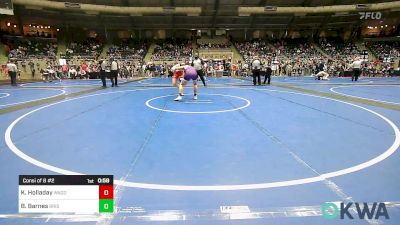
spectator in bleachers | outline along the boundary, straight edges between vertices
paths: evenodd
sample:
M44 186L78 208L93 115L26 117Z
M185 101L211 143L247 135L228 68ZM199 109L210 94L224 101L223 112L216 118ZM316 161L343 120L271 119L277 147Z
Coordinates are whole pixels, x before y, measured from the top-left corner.
M152 60L155 61L183 61L188 59L192 54L192 46L191 42L172 43L167 41L167 42L163 43L163 44L156 47L152 56Z
M387 59L390 61L391 61L396 58L400 58L400 46L399 42L393 41L391 42L367 42L366 44L369 48L378 58L382 60Z
M22 61L25 66L26 64L25 60L30 59L45 59L43 58L55 59L57 50L57 45L54 40L44 39L33 39L17 38L11 37L6 39L6 43L8 52L8 56L10 59Z
M72 42L67 45L67 48L65 53L65 57L68 59L76 57L82 59L97 59L101 52L103 48L103 44L101 40L96 38L89 38L81 42Z
M69 69L68 74L68 78L72 79L76 79L77 73L76 69L75 68L71 66Z
M117 60L142 61L147 51L147 45L143 43L139 44L133 42L135 41L130 39L128 40L123 41L117 45L114 45L110 47L107 53L107 57L108 59L113 58Z
M210 43L208 44L199 44L199 49L223 49L230 48L230 44L218 44Z

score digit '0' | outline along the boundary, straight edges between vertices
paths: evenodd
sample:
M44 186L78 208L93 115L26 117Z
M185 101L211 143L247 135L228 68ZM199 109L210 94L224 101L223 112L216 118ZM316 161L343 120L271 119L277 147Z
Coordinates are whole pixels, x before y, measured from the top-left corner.
M98 183L109 183L110 182L109 178L98 178Z

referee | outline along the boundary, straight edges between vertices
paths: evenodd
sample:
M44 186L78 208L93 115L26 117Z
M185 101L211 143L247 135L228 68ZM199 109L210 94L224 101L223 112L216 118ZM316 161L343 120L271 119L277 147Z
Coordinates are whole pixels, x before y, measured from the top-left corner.
M352 64L351 65L351 66L353 70L352 77L352 81L355 81L356 82L361 73L361 67L362 61L361 63L360 57L356 57Z
M11 86L17 86L16 82L16 78L18 70L16 64L15 65L12 61L8 61L7 65L8 73L11 79Z
M197 56L196 56L193 62L193 67L196 69L197 73L197 74L200 78L204 86L207 86L204 78L203 65L203 60L202 60Z
M252 62L252 66L253 80L253 85L256 85L256 77L257 79L258 85L261 85L261 77L260 75L261 63L257 56Z

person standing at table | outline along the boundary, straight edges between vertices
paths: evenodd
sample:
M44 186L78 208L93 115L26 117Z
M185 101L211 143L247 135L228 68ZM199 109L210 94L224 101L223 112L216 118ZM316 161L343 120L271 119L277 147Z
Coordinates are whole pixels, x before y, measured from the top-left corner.
M17 86L16 82L16 78L18 70L16 64L11 61L8 61L7 65L8 73L11 79L11 86Z

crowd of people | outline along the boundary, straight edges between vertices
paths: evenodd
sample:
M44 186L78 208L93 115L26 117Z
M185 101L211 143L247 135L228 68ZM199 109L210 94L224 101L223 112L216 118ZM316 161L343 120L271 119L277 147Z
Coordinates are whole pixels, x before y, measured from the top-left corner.
M389 75L393 68L394 59L399 58L399 48L397 42L384 42L386 43L375 42L371 43L367 42L366 41L365 46L369 48L376 57L377 57L375 61L364 61L362 69L363 74L367 76L382 76ZM344 70L349 70L350 64L353 60L355 55L365 59L369 58L361 52L355 44L351 42L345 43L339 40L333 41L328 41L325 39L320 42L321 48L331 56L333 60L330 60L330 72L335 71L338 66Z
M57 50L57 44L54 40L50 39L32 38L27 39L25 38L11 38L3 40L6 48L6 54L8 54L8 58L21 61L31 59L56 58Z
M145 76L145 73L142 69L142 63L140 62L135 63L131 62L118 61L118 60L112 58L108 60L81 60L69 61L63 65L59 65L55 63L47 63L46 67L42 68L39 70L43 80L45 81L49 81L61 79L96 79L100 78L101 64L105 65L106 72L111 72L112 62L117 63L119 72L118 75L122 78L128 79L132 78L136 76Z
M283 56L281 59L283 63L281 66L278 66L278 71L280 68L280 73L287 75L307 75L315 73L321 65L327 66L329 63L326 56L317 50L312 44L304 42L296 43L287 43L282 41L275 43L275 47L279 49Z
M3 36L2 41L4 45L6 54L10 62L12 62L15 66L16 70L15 73L18 78L21 72L31 73L33 78L34 78L37 71L40 71L40 65L39 61L51 62L55 62L57 53L57 43L55 39L43 38L33 38L31 37L27 38L16 36ZM3 75L7 75L8 71L6 65L2 65L2 69Z
M236 41L235 46L243 57L245 61L249 61L250 60L256 56L262 60L266 61L267 60L275 53L279 54L281 53L276 53L275 49L267 45L267 43L263 41L252 41L250 42L237 42Z
M168 41L157 45L151 58L154 61L179 61L184 60L186 59L192 55L192 44L190 41L178 43L173 43Z
M327 53L335 60L340 60L347 61L354 55L360 55L361 53L360 51L354 43L348 42L350 43L336 42L329 42L325 40L320 42L321 49Z
M57 43L51 39L25 38L11 39L4 41L9 59L15 63L18 71L31 72L34 79L37 72L46 80L57 79L86 79L99 77L101 60L109 62L115 61L118 63L119 73L121 77L129 78L135 76L169 76L171 63L179 61L188 61L193 55L192 43L188 41L173 42L166 41L157 45L151 58L153 62L145 63L143 60L148 48L143 42L131 43L125 41L110 47L104 59L98 58L104 46L99 39L88 39L82 42L73 42L68 44L66 54L67 64L62 66L56 59L57 49ZM208 76L227 75L236 75L249 76L252 72L252 63L255 59L259 60L263 70L270 67L272 75L278 75L296 76L316 74L322 71L334 76L343 76L346 71L351 71L351 65L356 56L360 56L361 52L356 45L350 42L345 43L335 40L321 39L318 44L303 40L291 41L280 40L273 42L267 42L263 40L257 40L242 42L234 42L234 45L245 60L233 62L231 59L221 60L210 59L204 62L204 71ZM362 71L365 76L386 76L393 70L393 60L400 57L398 42L367 42L366 46L378 57L375 61L363 62ZM230 44L207 44L199 45L199 49L210 48L222 49L230 47ZM40 59L46 63L39 63L36 59ZM389 57L390 63L384 60Z
M124 59L125 60L143 60L144 57L147 52L147 48L146 44L132 44L124 42L120 43L121 44L111 46L108 51L107 54L107 58L109 59L111 58L120 60Z
M235 43L235 46L243 56L245 62L239 62L239 72L245 76L251 73L251 63L256 57L264 65L269 65L272 69L272 75L286 75L290 76L315 74L322 70L335 76L344 76L345 72L351 70L351 64L356 56L360 56L361 52L355 44L351 43L330 42L326 40L320 41L320 48L327 54L323 54L312 45L304 41L296 43L288 43L281 40L269 45L264 41L257 40L249 42L242 42ZM381 76L388 75L393 69L393 59L398 57L398 45L393 44L377 44L376 50L392 56L392 62L385 62L380 56L376 61L363 63L363 74L369 76Z
M101 53L103 48L103 43L100 39L96 38L89 38L85 40L80 42L71 42L67 44L67 48L65 54L62 56L68 59L76 57L78 58L91 59L97 59Z
M143 76L148 76L146 72L150 68L142 65L147 65L142 61L131 61L117 60L112 58L110 59L99 60L83 59L75 59L67 60L65 64L61 65L55 60L46 60L41 63L33 60L25 61L18 61L10 59L9 61L15 64L17 78L19 78L21 73L24 72L31 74L31 78L35 79L39 78L46 82L55 80L68 79L98 79L100 75L100 64L103 60L106 64L107 69L111 67L111 62L114 61L118 63L119 76L122 78L130 79L134 77ZM6 65L2 65L2 70L3 76L8 76L8 71Z
M208 44L198 44L198 48L201 49L226 49L230 48L231 45L229 44L222 44L210 43Z
M380 43L374 42L366 42L366 46L373 52L376 57L383 61L392 61L396 58L400 58L400 43L395 41L391 42Z
M255 41L247 42L235 43L235 46L243 56L245 62L240 62L239 65L240 73L244 75L248 74L250 70L250 65L253 59L257 58L261 64L270 66L272 70L272 75L306 75L315 71L317 64L318 66L322 63L326 63L326 58L309 44L305 43L287 43L283 41L277 41L274 43L269 44L264 41L254 40Z

